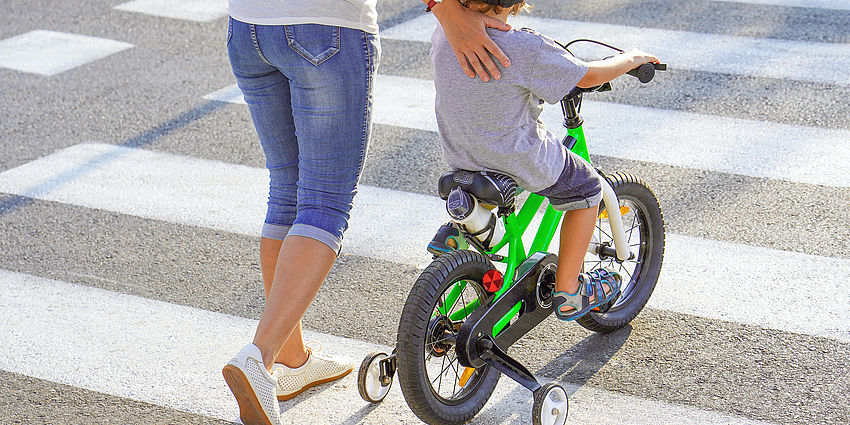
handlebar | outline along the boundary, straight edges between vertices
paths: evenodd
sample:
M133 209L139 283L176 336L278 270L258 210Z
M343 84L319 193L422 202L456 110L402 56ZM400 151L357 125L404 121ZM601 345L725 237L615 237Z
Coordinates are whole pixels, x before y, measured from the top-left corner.
M605 83L597 86L586 88L575 87L560 101L565 120L564 126L569 129L579 128L583 121L579 115L582 99L582 94L589 92L601 92L613 90L610 82ZM649 83L654 77L656 71L667 71L667 64L659 63L645 63L625 73L638 79L642 83ZM615 47L595 40L583 39L578 39L570 42L565 45L555 42L569 53L574 56L572 52L569 50L569 46L578 42L588 42L600 45L622 53L625 51Z
M656 71L667 71L667 64L659 63L646 63L627 72L626 74L633 76L638 79L641 83L649 83L654 77ZM574 87L565 97L565 99L572 98L576 98L580 93L595 92L603 92L612 90L612 86L610 82L603 83L604 84L587 88Z
M654 77L656 71L667 71L667 64L659 63L646 63L625 73L639 79L638 80L642 83L647 83L651 81Z

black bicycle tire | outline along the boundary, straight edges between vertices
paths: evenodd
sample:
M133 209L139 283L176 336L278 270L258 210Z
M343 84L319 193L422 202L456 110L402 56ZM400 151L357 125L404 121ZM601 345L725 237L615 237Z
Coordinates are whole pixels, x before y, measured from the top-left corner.
M411 410L423 421L429 424L458 424L466 422L479 412L492 394L500 376L500 372L487 365L463 403L453 405L444 404L433 395L424 365L424 345L431 312L440 296L451 283L465 276L481 278L486 271L494 268L489 260L478 252L467 250L451 251L438 257L421 273L410 291L400 318L396 345L398 362L397 377L404 397Z
M641 271L637 279L637 292L628 301L626 306L617 310L603 313L593 311L576 320L580 325L589 330L601 333L608 333L623 328L633 320L645 306L654 291L662 267L665 242L665 228L662 210L654 193L643 180L633 174L620 172L605 176L619 198L627 199L638 204L644 217L643 223L649 227L646 231L648 238L648 247L645 252L649 254L649 262L645 263L639 259L643 264Z

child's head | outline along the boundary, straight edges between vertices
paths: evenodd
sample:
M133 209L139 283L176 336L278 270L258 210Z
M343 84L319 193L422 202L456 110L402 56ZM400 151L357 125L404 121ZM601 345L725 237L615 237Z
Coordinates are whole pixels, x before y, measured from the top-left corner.
M463 2L465 6L483 13L495 16L500 15L507 10L508 14L515 15L523 11L528 12L532 6L523 0L467 0ZM511 6L501 6L506 4Z

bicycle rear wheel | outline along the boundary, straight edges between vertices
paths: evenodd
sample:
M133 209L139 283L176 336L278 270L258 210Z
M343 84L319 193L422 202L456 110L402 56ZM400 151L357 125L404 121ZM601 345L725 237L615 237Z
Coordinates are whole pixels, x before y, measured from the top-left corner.
M614 256L602 254L586 254L583 271L605 268L619 273L623 279L620 297L611 303L576 320L581 326L596 332L610 332L622 328L637 316L649 299L656 285L662 265L665 241L665 229L662 212L656 197L650 188L640 178L628 173L616 173L605 177L613 188L619 200L619 212L622 216L626 237L631 251L635 254L635 258L620 262ZM607 207L603 202L601 206L592 242L612 248L614 244L608 219L608 214L617 213L616 209Z
M467 421L480 411L492 393L501 374L488 365L475 369L468 369L459 364L455 349L456 336L466 317L477 308L487 304L490 296L484 291L481 281L485 273L493 267L489 260L476 251L459 250L441 255L424 270L412 288L403 309L399 325L397 339L398 377L404 397L412 411L423 421L430 424L459 424Z

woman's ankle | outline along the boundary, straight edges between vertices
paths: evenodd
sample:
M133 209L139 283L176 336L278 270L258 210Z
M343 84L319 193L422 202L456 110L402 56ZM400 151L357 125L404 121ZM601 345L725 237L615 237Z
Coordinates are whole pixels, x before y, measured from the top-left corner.
M309 353L306 349L299 352L298 351L290 352L284 353L286 352L281 351L275 360L275 363L284 365L290 368L294 369L304 365L307 361L309 357Z

